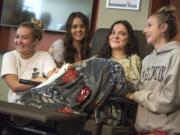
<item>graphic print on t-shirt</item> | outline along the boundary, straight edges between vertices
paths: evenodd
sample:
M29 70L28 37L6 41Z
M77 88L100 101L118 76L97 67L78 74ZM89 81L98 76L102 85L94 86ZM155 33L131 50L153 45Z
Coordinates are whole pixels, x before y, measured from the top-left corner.
M38 77L40 73L38 68L33 68L32 77L33 78L37 78Z

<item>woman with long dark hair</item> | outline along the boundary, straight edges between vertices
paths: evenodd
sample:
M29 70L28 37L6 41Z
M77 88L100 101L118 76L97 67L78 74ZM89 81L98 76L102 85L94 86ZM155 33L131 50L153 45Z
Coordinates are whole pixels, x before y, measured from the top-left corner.
M103 49L99 55L101 57L106 58L110 58L119 63L123 66L125 73L126 79L129 81L140 80L141 61L138 55L137 54L138 47L138 43L135 37L132 27L128 21L124 20L119 20L121 21L116 21L111 27L108 35Z
M65 26L66 28L66 32L65 36L63 40L60 39L54 42L50 48L49 51L51 53L55 60L58 66L61 67L63 63L74 63L82 60L88 58L89 52L89 21L87 17L87 16L80 12L74 12L70 14L68 18Z

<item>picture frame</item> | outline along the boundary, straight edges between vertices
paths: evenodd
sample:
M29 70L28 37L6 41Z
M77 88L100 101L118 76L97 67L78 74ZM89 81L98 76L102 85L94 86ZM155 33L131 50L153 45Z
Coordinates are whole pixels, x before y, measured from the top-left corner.
M140 2L142 1L138 0L107 0L106 4L106 8L122 9L133 10L139 10L140 6Z

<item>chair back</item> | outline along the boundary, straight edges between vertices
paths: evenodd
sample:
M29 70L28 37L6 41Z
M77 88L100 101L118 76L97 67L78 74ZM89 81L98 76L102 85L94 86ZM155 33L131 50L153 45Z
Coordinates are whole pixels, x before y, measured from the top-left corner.
M98 29L97 29L92 38L92 43L91 41L92 45L91 43L92 46L90 52L90 56L93 56L99 54L100 51L102 51L102 49L106 41L109 31L109 29L107 28L100 28ZM145 36L142 32L143 31L138 30L134 30L134 33L136 37L138 44L138 54L142 59L153 50L153 47L151 45L147 44Z

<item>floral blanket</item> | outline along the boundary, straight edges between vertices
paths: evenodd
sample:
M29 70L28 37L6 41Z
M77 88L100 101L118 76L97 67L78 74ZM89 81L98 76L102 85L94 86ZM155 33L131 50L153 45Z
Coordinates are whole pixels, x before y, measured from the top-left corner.
M85 112L87 113L92 112L102 104L106 100L108 96L112 95L121 96L126 96L127 92L125 88L125 80L124 73L123 69L121 65L109 59L97 58L90 58L92 59L85 60L81 62L70 65L70 64L63 66L57 74L53 76L47 81L34 88L31 89L23 94L21 100L17 102L24 105L28 105L40 108L44 107L54 109L59 112L75 113L76 114Z

